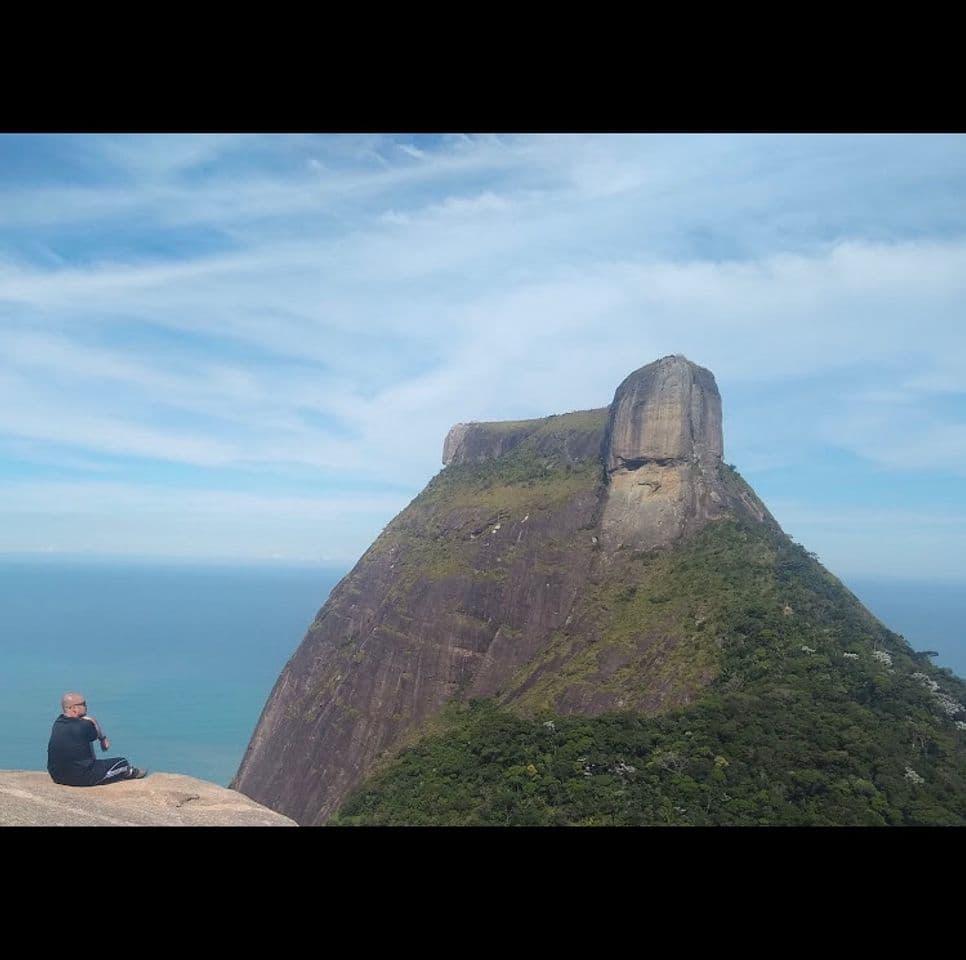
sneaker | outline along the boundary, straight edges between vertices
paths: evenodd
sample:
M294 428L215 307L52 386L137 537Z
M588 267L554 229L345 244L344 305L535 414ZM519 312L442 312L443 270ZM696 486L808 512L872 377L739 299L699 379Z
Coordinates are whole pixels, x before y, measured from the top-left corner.
M141 769L133 766L129 775L128 779L141 779L147 776L148 770L146 769Z

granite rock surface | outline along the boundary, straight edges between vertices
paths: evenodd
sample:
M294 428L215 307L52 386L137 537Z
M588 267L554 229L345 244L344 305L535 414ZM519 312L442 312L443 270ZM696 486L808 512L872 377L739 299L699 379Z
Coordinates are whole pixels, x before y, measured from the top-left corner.
M96 787L73 787L55 784L45 771L0 770L0 826L297 826L294 821L259 804L236 791L184 775L167 773L150 773L146 778Z

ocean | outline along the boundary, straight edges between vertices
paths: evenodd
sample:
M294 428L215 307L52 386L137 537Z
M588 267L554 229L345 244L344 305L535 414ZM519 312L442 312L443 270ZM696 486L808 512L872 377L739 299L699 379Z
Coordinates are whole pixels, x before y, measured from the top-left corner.
M891 580L856 577L844 583L874 615L893 631L902 635L915 651L934 650L939 655L931 660L933 664L950 669L961 678L966 678L966 583Z
M193 564L35 560L0 560L0 769L45 770L49 729L60 711L60 697L67 689L81 691L112 744L107 755L95 744L96 756L126 756L132 763L158 771L182 773L226 786L235 774L273 684L331 590L347 571L293 566L202 566Z
M344 570L287 566L218 566L186 564L16 559L0 563L0 769L45 770L47 738L63 692L77 689L87 697L89 708L113 742L109 755L121 755L152 770L182 773L226 786L234 775L275 680ZM923 583L856 578L845 583L871 611L918 650L938 650L934 662L966 677L966 585Z

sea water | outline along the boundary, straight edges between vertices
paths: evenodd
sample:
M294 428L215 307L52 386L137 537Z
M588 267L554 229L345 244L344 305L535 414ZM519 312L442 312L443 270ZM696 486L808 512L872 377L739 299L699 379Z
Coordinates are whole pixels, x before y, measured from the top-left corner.
M112 743L106 756L125 756L133 763L153 770L182 773L226 786L234 775L274 682L344 570L285 566L215 566L141 562L0 560L0 769L44 770L46 766L46 743L64 691L79 690Z
M938 654L932 661L936 666L949 668L961 678L966 678L966 582L909 581L856 577L845 581L848 587L878 619L895 632L901 634L915 651L931 650Z
M273 684L322 604L346 570L285 566L211 566L161 563L43 560L0 560L0 769L45 770L47 738L63 692L74 689L86 695L89 710L113 742L109 754L158 771L179 772L226 786L234 776ZM903 635L914 649L938 651L934 662L966 677L966 584L854 579L844 582L888 627Z

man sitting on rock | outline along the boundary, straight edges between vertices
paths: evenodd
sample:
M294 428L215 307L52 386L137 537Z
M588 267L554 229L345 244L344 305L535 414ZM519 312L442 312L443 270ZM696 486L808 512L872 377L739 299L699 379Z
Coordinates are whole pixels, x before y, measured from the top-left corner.
M91 786L144 777L148 771L131 766L126 758L95 759L92 742L96 739L105 753L111 745L95 718L87 715L85 698L77 692L67 692L62 698L62 713L54 722L48 746L48 773L57 784L77 786Z

